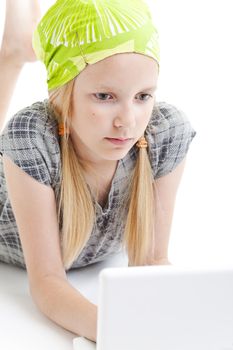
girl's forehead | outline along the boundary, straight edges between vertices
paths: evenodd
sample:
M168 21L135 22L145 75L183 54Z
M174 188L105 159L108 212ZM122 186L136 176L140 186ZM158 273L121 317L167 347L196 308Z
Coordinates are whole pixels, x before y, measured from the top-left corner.
M158 67L156 60L151 57L142 54L136 53L132 53L124 52L126 53L122 53L114 54L108 57L93 64L87 64L85 70L93 70L104 69L106 70L115 68L117 69L122 68L122 69L126 68L127 65L133 66L142 65L146 66L147 64L153 65Z
M124 54L119 54L111 56L105 59L94 64L87 65L85 69L76 77L77 83L80 82L88 83L98 85L107 85L116 79L116 81L130 79L139 79L143 82L150 84L150 81L153 81L158 75L159 68L157 63L154 59L144 55L136 54L126 53Z

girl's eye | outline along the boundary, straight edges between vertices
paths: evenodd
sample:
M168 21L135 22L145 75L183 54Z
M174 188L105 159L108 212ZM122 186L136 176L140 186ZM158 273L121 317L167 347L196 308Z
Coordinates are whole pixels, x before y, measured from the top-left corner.
M97 99L105 101L108 100L103 97L106 96L104 97L108 96L112 96L111 95L104 93L97 93L94 95L98 98Z
M142 94L139 96L142 96L146 97L144 96L148 97L146 99L144 98L140 101L148 101L151 97L152 99L152 95L148 94Z

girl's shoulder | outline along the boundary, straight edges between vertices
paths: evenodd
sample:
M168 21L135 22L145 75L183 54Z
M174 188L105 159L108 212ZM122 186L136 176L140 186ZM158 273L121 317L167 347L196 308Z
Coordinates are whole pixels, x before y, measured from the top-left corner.
M58 125L57 121L54 117L52 110L47 99L36 102L29 106L23 108L13 115L6 124L1 134L7 133L13 130L19 132L21 137L25 137L32 136L36 132L42 132L47 134L51 133L53 135L58 139Z
M172 104L163 101L161 102L156 102L152 111L151 118L145 131L145 136L148 142L148 151L153 171L154 177L155 178L165 175L172 171L182 160L188 152L189 146L196 133L192 126L190 121L186 114L182 109L178 108Z
M47 100L36 102L31 105L20 110L8 120L0 136L0 154L6 154L17 165L38 181L45 184L54 186L55 181L58 181L60 164L60 150L58 130L58 124L52 113L52 112Z
M186 128L190 128L191 124L189 119L185 112L181 109L174 105L163 101L155 102L152 112L151 118L146 131L149 133L156 130L157 134L160 133L165 132L172 129L177 132L181 127Z

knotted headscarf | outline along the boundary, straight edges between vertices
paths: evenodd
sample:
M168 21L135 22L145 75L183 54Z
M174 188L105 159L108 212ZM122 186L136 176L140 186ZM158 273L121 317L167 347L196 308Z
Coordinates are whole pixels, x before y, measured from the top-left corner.
M144 0L57 0L55 4L50 8L40 21L33 35L33 47L38 59L46 65L48 90L60 87L74 78L85 68L87 64L93 64L115 54L132 52L146 55L155 59L159 65L159 53L158 32L153 22L149 7Z

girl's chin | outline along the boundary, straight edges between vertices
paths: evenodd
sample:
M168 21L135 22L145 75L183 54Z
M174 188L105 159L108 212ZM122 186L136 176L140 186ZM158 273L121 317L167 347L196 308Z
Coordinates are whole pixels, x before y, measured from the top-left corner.
M106 161L117 161L124 158L127 154L129 151L130 150L125 151L125 150L123 151L118 151L120 150L116 151L112 155L113 151L110 155L110 153L106 154L106 152L104 158Z

